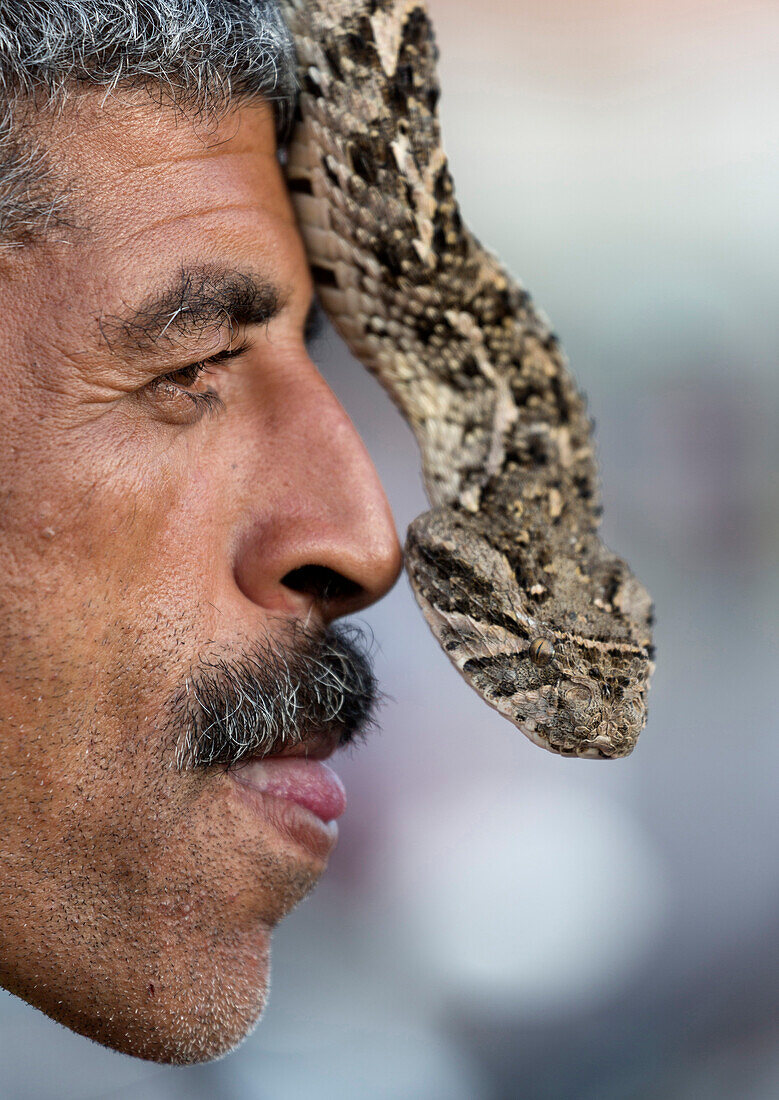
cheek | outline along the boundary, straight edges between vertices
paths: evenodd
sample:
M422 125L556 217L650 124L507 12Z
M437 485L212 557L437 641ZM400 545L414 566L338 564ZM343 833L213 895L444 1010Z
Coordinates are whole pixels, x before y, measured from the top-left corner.
M55 792L88 772L86 754L97 760L110 744L129 748L148 738L160 739L157 716L197 642L196 623L207 601L196 584L207 572L203 558L216 556L204 542L198 510L205 487L187 469L187 454L170 450L167 455L154 452L126 432L118 439L95 429L90 443L74 445L75 435L46 439L35 431L24 455L17 450L0 457L7 499L0 513L0 551L5 569L0 594L0 712L3 716L2 747L18 767L28 800L38 788ZM90 730L99 729L101 740L89 746ZM35 750L43 737L47 751Z
M204 479L192 468L196 457L175 437L166 449L159 439L146 439L120 416L106 418L75 446L69 437L29 448L26 463L19 458L6 473L7 505L0 517L0 544L6 565L7 611L32 615L39 623L89 623L88 635L98 633L102 625L128 617L133 604L143 605L149 589L176 594L178 576L193 572L203 534L202 514L207 511Z

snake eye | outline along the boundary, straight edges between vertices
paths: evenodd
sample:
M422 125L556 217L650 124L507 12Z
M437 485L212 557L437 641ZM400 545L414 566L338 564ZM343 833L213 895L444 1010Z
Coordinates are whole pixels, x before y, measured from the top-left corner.
M532 640L529 647L529 657L534 664L540 667L545 667L551 662L555 655L555 650L553 645L548 639L539 637Z

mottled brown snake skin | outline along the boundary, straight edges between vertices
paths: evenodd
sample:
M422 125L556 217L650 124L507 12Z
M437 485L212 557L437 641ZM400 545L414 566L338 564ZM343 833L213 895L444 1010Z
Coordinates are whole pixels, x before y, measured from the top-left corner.
M281 6L296 44L300 80L299 117L288 156L287 175L322 305L356 357L378 377L412 428L421 449L424 480L431 508L409 526L405 560L413 591L437 639L461 673L483 698L539 745L563 755L606 758L629 754L646 719L646 698L652 665L650 596L625 563L606 548L596 534L601 510L590 420L555 336L527 293L462 223L439 131L435 43L427 11L421 0L282 0Z

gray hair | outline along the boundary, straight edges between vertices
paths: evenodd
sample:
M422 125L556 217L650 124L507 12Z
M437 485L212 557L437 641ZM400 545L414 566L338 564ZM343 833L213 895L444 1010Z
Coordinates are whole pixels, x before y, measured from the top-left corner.
M163 104L193 116L220 116L233 104L262 96L272 104L281 141L290 126L296 90L292 42L274 0L0 0L0 248L18 246L45 238L50 227L68 224L66 187L54 170L35 126L35 113L57 114L75 89L88 85L103 86L108 92L120 86L144 87Z
M374 675L371 656L372 637L355 624L333 626L321 632L297 622L287 627L285 639L265 638L240 657L227 659L202 655L169 706L170 728L176 732L176 764L179 769L210 767L216 765L232 768L249 759L273 755L298 746L335 748L351 744L375 727L374 713L383 700Z

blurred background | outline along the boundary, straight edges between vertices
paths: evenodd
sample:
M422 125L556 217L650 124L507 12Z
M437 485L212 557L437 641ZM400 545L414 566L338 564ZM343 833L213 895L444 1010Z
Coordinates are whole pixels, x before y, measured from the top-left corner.
M776 713L779 599L779 402L777 285L779 164L777 157L779 9L774 0L430 0L440 42L444 133L464 214L477 233L519 276L554 323L596 420L608 543L628 559L656 598L658 659L648 725L632 758L613 763L563 760L539 750L478 699L440 652L404 581L363 619L375 631L377 671L390 698L382 713L382 731L336 764L350 795L338 846L322 883L274 935L272 995L262 1024L237 1052L210 1066L169 1069L114 1054L70 1033L7 994L0 994L0 1097L17 1099L214 1097L250 1100L775 1100L779 1094L779 726ZM360 429L383 479L400 531L426 507L413 438L379 387L329 332L318 346L322 370Z

